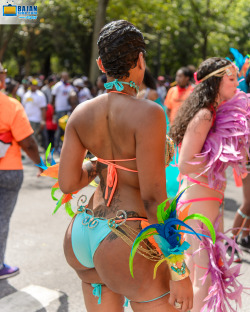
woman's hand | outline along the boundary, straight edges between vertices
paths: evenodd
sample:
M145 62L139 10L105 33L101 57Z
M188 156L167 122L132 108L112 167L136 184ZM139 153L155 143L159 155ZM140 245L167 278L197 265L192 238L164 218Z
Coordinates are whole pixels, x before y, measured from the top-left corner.
M170 281L170 294L169 303L173 306L178 310L182 312L186 312L192 309L193 305L193 289L191 281L189 277L179 281Z

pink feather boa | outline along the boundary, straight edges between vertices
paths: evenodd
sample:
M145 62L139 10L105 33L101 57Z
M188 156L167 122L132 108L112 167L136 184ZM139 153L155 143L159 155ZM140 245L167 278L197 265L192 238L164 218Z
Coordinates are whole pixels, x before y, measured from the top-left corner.
M202 250L206 250L210 258L209 265L202 279L203 283L204 283L209 273L211 276L211 285L209 288L208 295L204 300L205 303L201 311L202 312L208 311L225 312L237 312L237 307L241 307L241 295L244 288L242 284L236 279L239 277L241 264L233 265L234 254L235 250L241 252L238 246L234 240L226 236L225 234L218 231L219 225L219 219L223 216L219 215L215 222L214 226L216 233L216 241L214 245L210 238L203 237L199 250L195 251L193 255L197 254ZM230 246L232 250L231 256L228 260L227 254L227 250ZM236 306L234 309L229 301L234 301ZM202 233L208 235L207 230L202 229ZM225 240L226 246L224 243Z
M250 116L250 95L240 91L231 99L219 106L216 112L216 117L215 122L208 134L201 153L194 156L199 157L204 157L204 161L206 164L203 171L200 175L201 175L207 172L209 185L212 188L221 189L225 180L224 173L229 166L233 167L238 175L246 173L247 154L249 156L250 136L250 124L249 120ZM192 164L198 164L198 162Z

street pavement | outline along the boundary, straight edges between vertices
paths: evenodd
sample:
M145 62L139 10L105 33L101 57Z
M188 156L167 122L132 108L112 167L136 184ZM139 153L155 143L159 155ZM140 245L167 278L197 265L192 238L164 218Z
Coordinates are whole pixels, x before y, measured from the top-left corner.
M54 183L54 179L42 177L37 178L36 175L38 170L27 158L24 162L24 182L12 217L6 255L6 263L20 267L20 274L7 280L0 280L0 312L83 312L87 311L85 307L81 289L81 284L79 279L75 273L66 262L63 251L63 240L66 229L70 221L70 217L65 213L63 206L54 216L52 213L55 207L55 203L50 196L50 188ZM229 229L232 225L235 213L242 201L242 189L235 187L231 171L227 174L228 178L228 182L225 199L225 229ZM250 254L244 251L240 280L245 287L250 287ZM250 312L250 296L243 294L242 307L241 311L246 312ZM94 191L94 187L86 187L83 192L89 197ZM130 307L125 309L126 312L132 311Z

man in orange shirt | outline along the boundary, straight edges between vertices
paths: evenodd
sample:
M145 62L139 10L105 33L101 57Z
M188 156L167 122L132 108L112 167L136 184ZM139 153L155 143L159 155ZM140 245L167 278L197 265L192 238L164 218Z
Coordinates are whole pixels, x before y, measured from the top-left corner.
M18 194L23 180L23 168L21 158L21 148L25 151L28 156L32 159L34 163L39 164L40 162L40 158L37 145L32 135L33 131L28 120L27 116L21 103L15 99L7 96L4 93L0 92L0 174L0 280L6 278L16 275L19 271L19 267L10 266L4 263L4 258L9 227L10 219L16 203ZM3 69L0 62L0 90L5 88L5 84L6 70Z
M176 78L177 86L173 87L168 91L164 104L167 108L167 113L170 123L171 124L172 124L177 112L179 108L193 90L193 86L191 84L192 74L188 67L183 67L178 70L176 74Z

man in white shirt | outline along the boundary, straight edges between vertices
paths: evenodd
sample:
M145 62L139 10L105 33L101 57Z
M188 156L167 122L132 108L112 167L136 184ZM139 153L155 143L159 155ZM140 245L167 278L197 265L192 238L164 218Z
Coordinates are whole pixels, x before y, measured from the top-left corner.
M56 117L57 123L60 118L65 115L69 112L71 111L71 107L69 103L69 95L73 88L68 82L69 78L69 76L67 72L63 72L61 75L61 80L55 84L53 88L52 89L52 105L54 106ZM60 152L60 138L63 134L63 130L58 126L57 130L55 134L55 147L58 152Z
M54 76L49 76L46 81L47 82L41 89L41 90L44 94L46 98L47 102L47 104L51 104L52 100L52 87L56 84L56 80Z
M91 92L90 91L84 84L84 83L83 79L79 78L78 78L74 80L73 84L76 89L78 100L78 102L79 104L83 102L92 98Z
M40 132L45 128L46 108L47 104L46 103L46 98L44 94L39 90L38 89L38 82L35 78L31 82L30 90L27 91L24 95L22 99L22 103L24 107L25 111L30 122L31 126L34 131L34 135L37 142L41 143L40 136Z
M21 98L21 103L23 98L23 97L26 92L27 92L29 84L30 83L29 80L24 78L25 79L22 79L21 85L19 87L16 94Z

